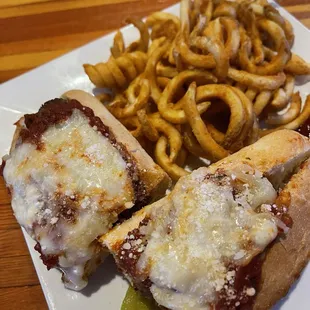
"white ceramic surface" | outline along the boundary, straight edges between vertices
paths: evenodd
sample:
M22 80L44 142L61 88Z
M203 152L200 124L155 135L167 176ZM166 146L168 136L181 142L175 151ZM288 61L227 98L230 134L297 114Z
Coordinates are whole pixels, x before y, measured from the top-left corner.
M82 68L82 63L95 63L108 59L110 52L109 48L112 44L114 33L108 35L90 43L44 65L5 83L0 86L0 157L8 152L14 129L13 125L22 114L36 111L45 101L59 96L66 91L72 89L81 89L92 93L93 87ZM41 261L37 252L33 248L35 243L28 235L24 233L37 273L50 309L55 310L86 310L119 310L128 285L118 273L111 257L104 263L90 280L88 287L81 292L76 292L65 289L61 281L59 272L55 270L47 271ZM288 310L296 309L301 310L310 310L310 264L309 264L299 281L295 284L286 298L278 303L275 309ZM282 14L290 20L294 27L296 38L293 50L310 62L310 32L299 22L283 9L274 4L280 9ZM133 27L129 26L122 30L126 41L130 42L137 38L137 32ZM310 93L310 82L298 88L303 95ZM179 5L175 5L165 10L178 16L179 12Z

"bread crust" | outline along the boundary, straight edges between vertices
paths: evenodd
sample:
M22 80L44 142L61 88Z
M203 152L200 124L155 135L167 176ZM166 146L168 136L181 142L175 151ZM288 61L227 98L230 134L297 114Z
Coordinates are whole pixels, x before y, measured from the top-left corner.
M146 152L132 135L128 131L105 107L99 100L90 94L81 90L71 90L63 94L63 97L77 100L83 105L92 109L96 116L100 118L105 125L111 128L117 141L122 143L130 154L134 157L137 164L140 176L145 186L147 194L154 200L163 197L167 188L170 186L171 182L169 177L153 160Z
M247 164L260 171L269 178L274 186L278 187L300 167L299 172L294 175L281 192L279 199L289 194L291 198L289 207L289 214L293 220L293 227L285 238L280 239L274 243L266 253L266 260L263 264L261 281L259 285L258 295L253 306L255 310L268 310L280 299L287 294L289 289L309 261L310 251L310 192L308 188L310 177L310 159L306 160L310 155L310 140L294 131L282 130L264 137L254 144L208 167L209 171L214 172L218 169L230 166L237 166L243 163ZM112 254L117 258L119 247L128 233L139 226L140 222L147 217L150 211L169 204L169 199L165 197L157 202L142 209L127 221L114 229L100 239L101 243L109 249ZM135 285L135 279L132 279L124 272L129 281Z
M236 165L243 163L249 165L263 173L266 176L276 189L283 185L283 182L287 181L297 167L310 156L310 140L306 137L294 131L290 130L284 129L265 136L250 146L246 147L224 159L210 166L211 169L215 170L221 167L227 167L227 165Z
M289 198L288 212L293 220L293 226L286 235L277 239L267 251L265 260L262 267L262 274L258 292L254 306L254 310L264 310L269 309L279 300L287 294L291 286L299 277L302 271L309 261L310 257L310 193L309 189L310 173L310 158L302 164L299 171L295 174L280 193L279 198Z

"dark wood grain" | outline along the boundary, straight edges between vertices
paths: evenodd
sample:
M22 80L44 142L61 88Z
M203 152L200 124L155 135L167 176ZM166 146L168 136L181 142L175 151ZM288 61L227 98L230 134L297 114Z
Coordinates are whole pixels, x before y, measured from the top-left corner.
M44 297L40 285L36 285L32 286L14 287L8 288L4 288L0 289L0 308L2 309L19 310L23 309L34 310L43 310L47 308Z
M0 249L1 257L3 258L19 256L25 255L26 252L27 254L27 248L22 232L19 228L11 229L6 229L0 230Z
M0 256L0 268L1 272L0 283L0 288L17 287L33 285L40 284L38 279L33 265L31 259L25 249L24 255L21 255L12 257L6 257ZM11 241L14 242L14 240Z
M8 80L103 35L124 25L125 18L130 15L140 17L173 4L178 0L59 0L0 0L0 83ZM0 179L0 309L21 310L48 309L26 245L20 229L13 215L10 205L10 199L1 176ZM310 28L310 0L283 0L278 2L303 23L306 27Z

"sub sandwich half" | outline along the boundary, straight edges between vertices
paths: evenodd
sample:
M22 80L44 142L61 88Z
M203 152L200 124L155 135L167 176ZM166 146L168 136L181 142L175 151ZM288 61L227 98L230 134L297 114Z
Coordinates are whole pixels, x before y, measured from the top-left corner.
M37 113L24 115L16 124L16 130L9 155L5 157L3 175L12 197L12 207L19 223L37 243L35 249L40 252L43 263L49 268L59 268L62 272L65 286L75 290L80 290L86 285L88 276L103 259L104 253L96 240L110 230L115 222L135 209L140 208L153 200L163 196L170 183L169 177L148 155L130 134L108 111L96 98L82 91L68 91L64 97L45 102Z
M200 168L189 175L181 178L168 196L140 210L130 219L118 226L101 238L100 242L112 252L119 268L134 287L155 300L162 307L175 310L188 309L268 309L287 293L291 285L308 262L310 251L310 196L308 188L310 173L310 140L294 131L282 130L269 135L229 157L206 168Z

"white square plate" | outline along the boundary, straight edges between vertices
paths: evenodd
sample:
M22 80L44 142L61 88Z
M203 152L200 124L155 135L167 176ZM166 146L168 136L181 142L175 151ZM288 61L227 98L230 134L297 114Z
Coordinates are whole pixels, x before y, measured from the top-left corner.
M96 63L108 59L110 52L109 48L113 41L114 33L110 34L73 51L34 70L5 83L0 86L0 157L8 153L14 129L13 125L22 114L36 112L45 101L58 97L66 91L72 89L81 89L92 93L93 87L83 70L82 63ZM107 260L91 278L87 287L81 292L76 292L65 289L60 278L60 273L56 270L47 271L40 259L38 253L33 249L35 244L31 238L23 231L30 252L48 304L50 309L55 310L71 309L78 310L82 309L99 310L119 310L126 292L128 284L118 273L111 257ZM310 310L310 292L309 288L310 278L310 263L299 280L292 288L288 296L283 300L279 302L275 309L288 310L296 309L301 310ZM289 19L294 28L296 38L293 50L310 63L310 32L298 21L282 8L275 4L283 16ZM130 42L136 39L137 35L136 30L129 25L122 30L125 40ZM165 11L179 16L179 5L174 5ZM297 88L304 95L310 92L310 83Z

